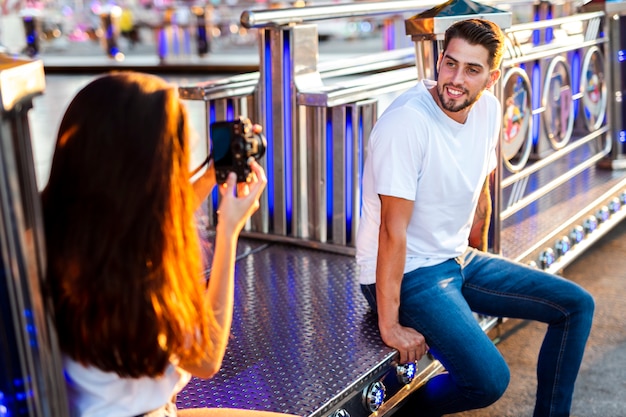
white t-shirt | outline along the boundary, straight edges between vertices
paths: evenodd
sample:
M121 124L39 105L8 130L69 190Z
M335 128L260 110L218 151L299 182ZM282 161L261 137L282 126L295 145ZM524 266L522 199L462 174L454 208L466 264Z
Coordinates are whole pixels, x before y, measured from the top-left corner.
M64 355L63 360L66 377L71 417L130 417L146 413L159 408L171 401L176 394L181 391L191 378L191 374L171 364L167 368L163 376L156 378L145 377L139 378L122 378L112 372L104 372L93 366L86 367L76 362Z
M356 243L360 284L375 284L375 278L380 220L380 195L392 196L414 201L413 213L407 229L407 251L404 272L409 272L420 267L434 265L462 254L468 248L468 239L477 202L486 177L497 165L495 150L499 139L502 115L499 100L486 90L471 109L464 125L454 121L441 110L427 89L436 85L434 81L424 80L395 99L380 117L370 135L364 169L362 191L363 199L362 212Z

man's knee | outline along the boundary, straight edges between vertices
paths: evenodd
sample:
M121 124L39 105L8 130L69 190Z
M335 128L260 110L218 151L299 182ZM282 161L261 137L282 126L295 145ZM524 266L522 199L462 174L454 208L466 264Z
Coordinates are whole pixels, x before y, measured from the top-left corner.
M510 381L510 370L504 361L497 363L486 364L483 377L476 387L466 392L469 400L473 402L475 408L481 408L489 406L502 397L508 386Z
M585 291L584 292L584 293L581 297L580 306L581 304L581 311L585 314L589 315L593 315L595 308L595 301L593 297L589 292Z

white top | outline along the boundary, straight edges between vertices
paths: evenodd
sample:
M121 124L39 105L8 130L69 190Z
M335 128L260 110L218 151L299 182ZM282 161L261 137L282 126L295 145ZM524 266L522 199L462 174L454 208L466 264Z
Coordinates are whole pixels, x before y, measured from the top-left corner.
M104 372L93 366L86 367L76 362L64 355L63 360L66 377L69 403L72 417L130 417L146 413L159 408L171 401L176 394L191 380L191 374L171 364L167 368L163 376L156 378L145 377L139 378L122 378L112 372Z
M434 81L424 80L395 99L380 117L370 135L364 168L362 189L363 199L362 213L356 243L360 284L375 284L375 277L380 219L380 195L392 196L414 201L413 213L407 231L407 249L404 273L423 267L437 264L460 255L467 249L469 235L477 202L486 177L497 165L495 150L499 140L502 114L499 102L491 92L485 91L471 109L464 125L454 121L441 110L427 89L436 86Z

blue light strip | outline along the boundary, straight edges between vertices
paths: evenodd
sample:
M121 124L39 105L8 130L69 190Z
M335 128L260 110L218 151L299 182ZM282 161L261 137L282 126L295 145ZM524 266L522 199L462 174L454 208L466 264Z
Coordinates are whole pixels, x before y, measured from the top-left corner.
M190 55L191 53L191 39L190 34L188 30L184 30L183 33L183 45L185 54Z
M178 31L178 27L176 26L172 26L172 40L173 46L172 44L173 51L175 55L179 55L180 53L179 40Z
M572 82L572 89L573 95L578 95L581 91L581 67L580 50L576 50L572 55L571 59L572 65L571 64ZM574 119L576 119L578 115L579 109L579 98L576 98L573 103L574 107Z
M166 57L168 51L167 42L167 37L164 28L161 28L158 33L158 47L159 57L162 59Z
M359 189L362 189L362 184L364 161L364 156L365 152L364 145L363 118L361 114L359 114L358 125L358 171ZM362 214L362 193L360 193L359 204L359 219Z
M532 76L532 108L533 112L538 109L541 105L541 71L539 62L538 61L533 65ZM539 140L540 114L536 113L538 114L533 114L533 124L532 129L533 141L533 145L537 145Z
M293 150L292 121L292 101L291 96L292 74L290 50L290 33L288 30L285 34L283 42L283 74L284 76L282 89L283 91L284 139L284 147L285 151L284 158L285 199L286 221L286 230L288 235L291 234L291 230L293 206L293 160L292 156Z
M235 120L236 116L234 112L234 101L232 98L228 98L226 102L226 119L229 121Z
M1 390L0 392L0 417L10 417L12 414L8 407L9 406L8 401L9 400L5 400L5 396L3 392Z
M332 109L328 108L327 110L326 129L326 159L327 157L326 166L326 188L327 206L326 206L328 230L332 232L333 204L333 174L332 170L333 164L333 134L332 113Z
M215 102L210 100L208 112L209 122L207 128L208 129L207 135L210 135L210 125L216 121L216 117ZM219 194L218 188L215 186L211 194L212 207L214 208L215 212L217 211ZM212 144L211 147L208 152L212 152Z
M534 29L532 38L533 40L533 46L537 46L540 44L541 40L541 33L539 29ZM540 19L539 10L539 6L535 6L534 22L535 21L539 21Z
M266 172L268 180L267 186L268 200L268 211L270 220L274 218L274 200L275 196L274 173L274 151L273 140L274 136L272 98L272 70L271 55L271 42L268 28L264 38L264 54L265 60L264 64L265 84L264 88L265 92L264 112L266 117L264 129L266 133L267 146L266 149L267 167Z
M354 152L353 137L353 107L346 107L346 120L345 133L346 139L345 148L346 152L345 171L345 189L346 225L346 236L350 237L352 232L353 203L354 163L355 162L353 156Z
M546 44L551 42L554 38L553 33L553 27L548 27L547 29L546 27L545 38L545 42ZM546 15L546 20L552 20L553 17L552 12L552 5L549 5L548 8L547 17Z

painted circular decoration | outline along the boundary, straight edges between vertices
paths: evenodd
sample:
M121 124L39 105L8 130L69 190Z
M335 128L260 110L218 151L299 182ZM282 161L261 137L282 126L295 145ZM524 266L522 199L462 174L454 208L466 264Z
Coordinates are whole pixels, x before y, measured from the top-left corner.
M531 86L526 72L517 66L509 70L503 78L502 102L503 111L501 151L506 167L512 172L517 172L526 166L532 147L532 133L530 127L532 118L531 103Z
M602 126L606 114L607 98L607 94L604 73L604 61L602 53L598 47L592 47L587 52L584 59L582 69L580 90L582 93L582 102L586 126L592 132Z
M572 91L570 70L566 60L563 56L557 56L551 61L546 73L543 98L543 106L545 110L543 113L543 122L546 134L552 146L556 151L562 148L569 142L573 130L574 116L574 109L572 99Z

